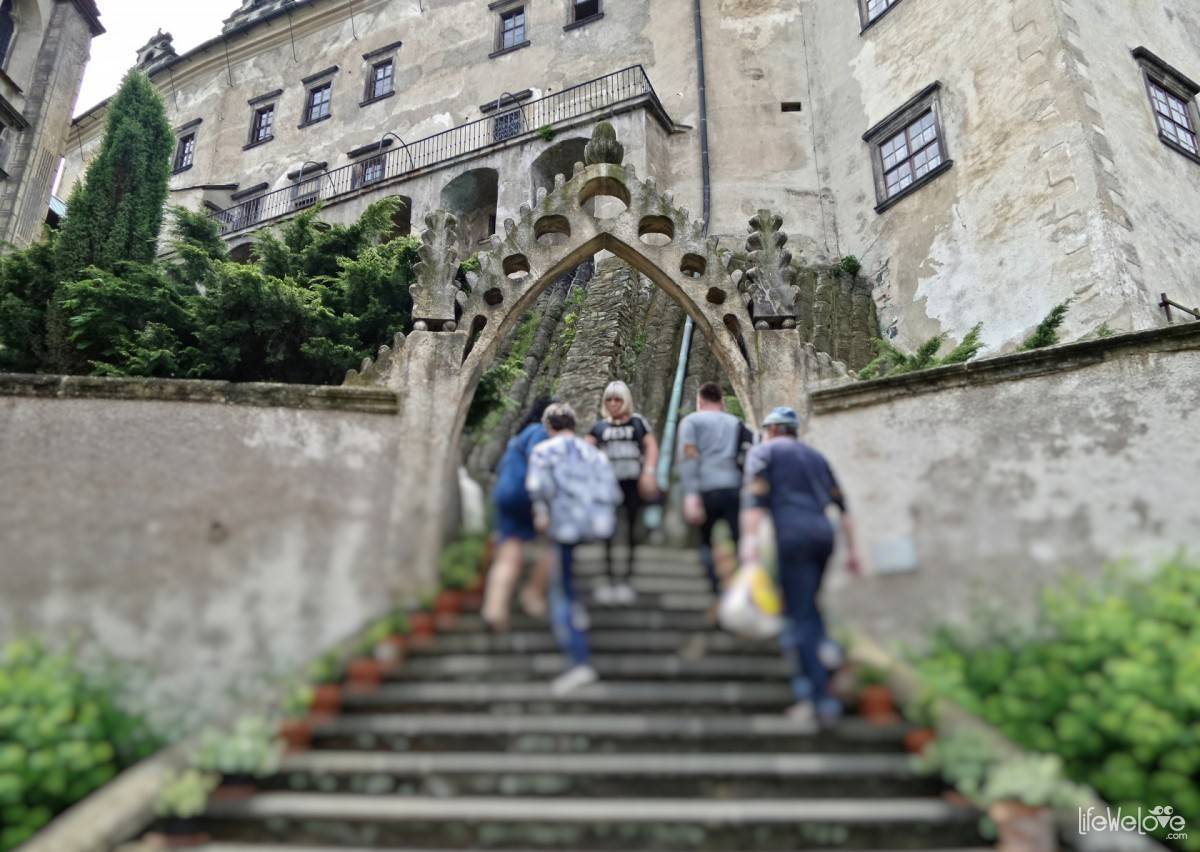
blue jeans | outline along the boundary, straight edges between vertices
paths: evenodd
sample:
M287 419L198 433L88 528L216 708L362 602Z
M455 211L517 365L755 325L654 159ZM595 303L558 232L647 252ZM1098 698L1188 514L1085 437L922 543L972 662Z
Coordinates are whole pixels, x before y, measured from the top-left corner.
M828 692L833 667L842 652L828 636L818 605L819 592L828 561L833 551L832 530L822 516L826 530L817 524L807 531L809 535L791 536L779 542L779 583L782 591L786 622L780 643L793 668L792 690L797 701L814 701L819 714L835 715L841 712L841 703Z
M588 625L587 613L583 605L576 600L572 570L575 545L558 543L557 548L559 559L558 569L550 591L550 613L553 630L560 647L576 666L589 664L590 656L587 631Z

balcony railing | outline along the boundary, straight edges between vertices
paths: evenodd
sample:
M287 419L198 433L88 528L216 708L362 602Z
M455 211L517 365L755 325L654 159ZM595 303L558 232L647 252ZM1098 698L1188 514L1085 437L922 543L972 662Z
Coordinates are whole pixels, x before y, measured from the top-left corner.
M248 200L213 214L221 222L224 235L304 209L318 202L341 197L379 183L409 174L467 154L472 154L598 110L609 109L648 95L664 119L665 114L643 67L636 65L493 114L481 119L390 149L381 142L379 155L362 157L358 162L330 171L301 172L301 178L289 186Z

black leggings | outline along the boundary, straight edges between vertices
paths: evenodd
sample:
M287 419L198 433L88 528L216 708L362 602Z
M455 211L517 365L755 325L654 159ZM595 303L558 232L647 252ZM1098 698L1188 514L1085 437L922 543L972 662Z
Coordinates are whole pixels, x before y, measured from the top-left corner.
M618 483L623 494L623 501L619 510L625 517L625 522L628 550L626 571L623 579L628 580L633 574L635 542L637 519L643 504L638 487L638 480L619 480ZM605 544L605 552L607 571L610 580L615 582L616 578L613 555L613 546L619 532L619 528Z

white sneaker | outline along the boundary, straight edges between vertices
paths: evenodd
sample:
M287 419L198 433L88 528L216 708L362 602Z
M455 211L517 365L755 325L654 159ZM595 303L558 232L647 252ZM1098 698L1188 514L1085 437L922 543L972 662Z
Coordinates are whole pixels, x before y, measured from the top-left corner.
M798 724L809 725L815 725L817 720L816 710L814 704L810 701L801 701L787 708L785 715L789 720Z
M622 582L613 587L613 594L614 602L621 605L632 605L637 601L638 595L634 588L627 582Z
M575 690L596 682L599 678L597 671L589 665L577 665L555 679L551 685L551 690L554 695L560 696L565 695Z
M597 604L607 606L617 603L617 593L618 587L607 580L603 580L594 590L593 597Z

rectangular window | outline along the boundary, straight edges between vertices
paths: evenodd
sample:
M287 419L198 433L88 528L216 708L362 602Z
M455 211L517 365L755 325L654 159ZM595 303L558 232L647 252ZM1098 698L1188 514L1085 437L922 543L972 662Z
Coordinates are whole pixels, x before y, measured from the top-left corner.
M942 162L941 148L933 114L931 109L899 133L882 144L880 151L883 162L887 198L891 198L906 189Z
M525 43L525 7L519 7L510 11L502 13L500 17L500 32L497 48L501 50L513 48Z
M381 181L385 177L386 171L385 155L380 155L366 159L356 167L353 175L352 184L353 188L365 186Z
M394 89L394 61L390 59L373 65L370 88L367 99L377 99L392 93Z
M308 91L308 103L305 118L306 125L330 116L332 83L327 83Z
M267 141L273 138L274 114L275 109L274 104L257 109L254 113L250 143L255 144Z
M578 23L599 15L600 11L600 0L573 0L573 14L572 23Z
M1200 141L1197 134L1200 122L1196 99L1200 92L1200 86L1144 48L1140 47L1133 51L1134 56L1141 65L1159 137L1163 143L1193 160L1200 162Z
M940 84L934 83L863 136L870 147L874 166L878 201L877 212L881 212L902 197L917 189L953 165L946 152L945 140L941 125L938 95Z
M310 178L294 183L292 190L293 207L298 209L312 206L318 199L323 175L319 173Z
M493 120L493 127L494 141L499 142L512 138L521 134L523 127L522 114L518 109L496 116Z
M862 27L865 29L879 19L892 8L898 4L901 0L858 0L859 4Z
M174 171L179 172L189 168L193 165L196 138L195 133L190 133L179 138L174 164Z

